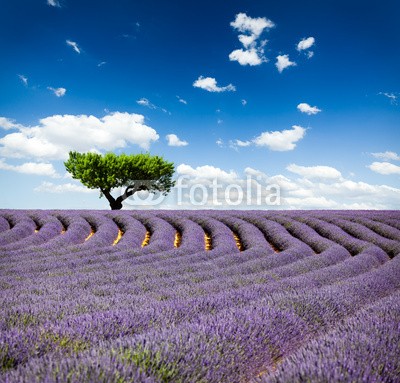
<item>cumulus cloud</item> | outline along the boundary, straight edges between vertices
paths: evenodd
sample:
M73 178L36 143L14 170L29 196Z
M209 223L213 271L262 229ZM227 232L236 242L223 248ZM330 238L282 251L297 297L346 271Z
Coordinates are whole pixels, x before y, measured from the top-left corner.
M232 91L236 91L236 87L231 84L228 85L223 87L219 87L215 78L207 77L200 76L193 84L193 87L195 87L203 89L209 92L219 92Z
M98 62L97 67L101 67L107 64L107 62L103 61L99 63Z
M342 176L340 172L336 169L332 167L326 166L300 166L295 164L291 164L286 167L286 169L293 173L297 174L305 178L309 179L313 178L334 179L340 179Z
M285 54L287 55L279 55L275 58L277 58L276 64L275 64L279 72L282 73L283 70L291 66L295 66L298 65L294 62L290 61L289 56L289 55Z
M313 37L309 37L307 38L303 38L297 45L297 50L299 51L306 50L312 47L315 43L315 38Z
M0 139L0 155L6 157L48 159L66 159L70 150L76 150L81 152L94 151L109 151L125 147L130 144L137 145L145 150L149 149L151 143L158 140L159 136L154 129L144 124L144 115L115 112L100 118L84 115L55 115L41 119L39 125L31 127L19 126L18 131L6 135Z
M233 28L245 34L240 34L238 38L244 49L236 49L230 53L229 58L232 61L236 61L241 65L246 65L255 66L267 61L264 55L264 47L267 42L265 39L259 43L260 36L265 29L273 28L275 25L272 21L264 17L256 18L249 17L244 13L240 13L236 15L234 22L229 23Z
M320 112L321 112L321 110L315 106L313 107L306 103L301 103L297 105L297 108L300 112L305 113L309 115L314 115Z
M400 166L398 166L388 162L373 162L372 164L368 166L369 169L375 172L383 175L387 175L400 174Z
M157 107L153 104L146 98L142 98L136 101L138 105L145 106L151 109L157 109Z
M239 49L235 50L230 53L229 56L230 61L235 61L239 62L240 65L248 65L253 66L260 65L261 63L266 61L265 57L263 57L263 51L255 49L256 48L252 48L247 50Z
M222 147L224 147L224 143L222 139L220 137L216 142L217 146Z
M81 53L81 50L76 42L70 40L66 40L66 44L69 46L71 46L74 50L76 52L79 54Z
M272 21L264 17L254 18L248 16L244 13L238 13L236 16L234 21L229 24L234 28L244 33L249 33L252 35L258 36L267 28L272 28L276 25Z
M58 0L47 0L47 4L50 6L57 7L61 7L61 6Z
M386 185L376 185L349 180L341 176L339 171L334 168L319 165L307 167L299 167L303 176L299 178L289 178L280 174L269 175L259 169L245 168L243 172L239 173L233 170L227 170L209 165L195 167L185 164L177 166L178 186L172 192L171 200L182 201L180 208L232 208L233 204L244 209L383 209L400 209L400 190ZM275 204L276 198L270 199L271 193L275 193L279 189L279 203ZM202 206L198 206L198 201L203 201ZM197 204L193 205L193 198Z
M2 117L0 117L0 127L4 129L4 130L17 129L23 128L23 126L19 124L16 124L14 120L8 118Z
M253 142L256 146L266 147L274 151L288 151L292 150L296 147L296 143L303 138L306 132L306 129L300 126L295 125L290 129L280 131L264 132L254 139Z
M47 89L52 91L57 97L63 97L66 93L66 89L61 87L59 88L48 87Z
M57 194L73 192L80 193L91 194L98 193L98 191L93 189L88 189L87 187L77 184L71 183L57 184L51 183L53 182L44 181L39 186L34 189L35 192L46 193L57 193Z
M241 102L244 107L247 103L247 100L243 99L242 98Z
M55 178L59 178L60 177L57 173L52 164L48 163L40 163L30 162L24 163L20 165L11 165L6 163L4 159L0 159L0 169L5 170L12 171L20 173L34 175L47 176Z
M241 147L248 147L254 145L260 147L266 147L273 151L289 151L295 149L297 142L303 138L307 130L301 126L293 125L291 129L288 129L280 131L269 131L263 132L258 136L250 140L243 141L238 139L230 141L230 147L236 150Z
M238 38L239 40L245 48L248 48L254 46L257 38L257 36L253 34L251 35L239 35Z
M236 147L247 147L251 145L253 143L250 141L244 141L236 139L232 143L231 141L231 146Z
M396 153L391 151L387 151L385 152L371 153L372 156L376 158L380 159L384 161L389 161L391 160L400 161L400 156ZM1 127L1 122L0 125Z
M18 74L19 79L20 79L25 86L28 86L28 78L25 76L21 74Z
M185 164L180 164L176 170L178 174L184 176L188 176L192 178L197 181L206 180L211 181L216 178L222 181L230 182L237 179L237 173L232 170L228 172L216 167L208 165L201 166L194 168L192 166Z
M173 146L178 147L185 146L189 145L187 141L180 140L177 135L173 134L168 134L166 137L166 138L168 142L168 146Z

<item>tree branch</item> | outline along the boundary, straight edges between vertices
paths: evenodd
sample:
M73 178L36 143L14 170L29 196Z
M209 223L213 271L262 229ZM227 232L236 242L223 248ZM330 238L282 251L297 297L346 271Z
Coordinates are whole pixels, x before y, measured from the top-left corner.
M107 199L110 205L111 209L116 210L118 210L122 208L121 200L121 202L117 202L118 198L117 200L111 195L110 190L101 188L100 189L102 193Z
M149 190L149 186L144 183L142 183L138 185L132 184L133 185L128 185L125 190L123 195L120 196L115 200L117 204L118 203L122 204L123 201L128 198L134 194L138 191L145 190Z

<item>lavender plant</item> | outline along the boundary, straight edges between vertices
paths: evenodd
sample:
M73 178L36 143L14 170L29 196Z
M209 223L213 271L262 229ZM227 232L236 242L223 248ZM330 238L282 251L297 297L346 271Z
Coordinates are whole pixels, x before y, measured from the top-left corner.
M399 212L338 212L186 211L24 211L0 210L0 381L11 382L242 382L360 381L395 382L399 376L398 354L400 267L398 227ZM150 241L142 248L146 233L150 234ZM206 246L205 236L211 237L211 247ZM178 232L180 236L179 246L174 242Z

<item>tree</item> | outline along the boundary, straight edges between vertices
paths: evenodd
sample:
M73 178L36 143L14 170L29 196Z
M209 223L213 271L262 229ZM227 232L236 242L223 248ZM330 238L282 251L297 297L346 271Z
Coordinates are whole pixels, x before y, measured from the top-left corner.
M162 192L165 196L174 185L172 178L174 171L174 164L165 160L159 156L151 156L149 153L132 155L108 153L104 155L93 153L80 153L72 150L69 154L69 158L64 164L67 170L72 176L72 178L80 180L82 184L91 189L100 189L100 197L105 196L110 204L111 209L118 210L122 208L122 202L135 193L142 190L146 190L151 193L158 192ZM115 199L111 194L111 189L120 187L125 187L124 193Z

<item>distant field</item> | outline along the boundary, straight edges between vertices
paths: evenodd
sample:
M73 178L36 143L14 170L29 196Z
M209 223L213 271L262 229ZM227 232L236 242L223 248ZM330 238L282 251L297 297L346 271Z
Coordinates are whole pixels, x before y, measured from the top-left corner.
M0 210L0 382L194 382L276 382L400 382L400 211L84 211L62 210L46 211Z

